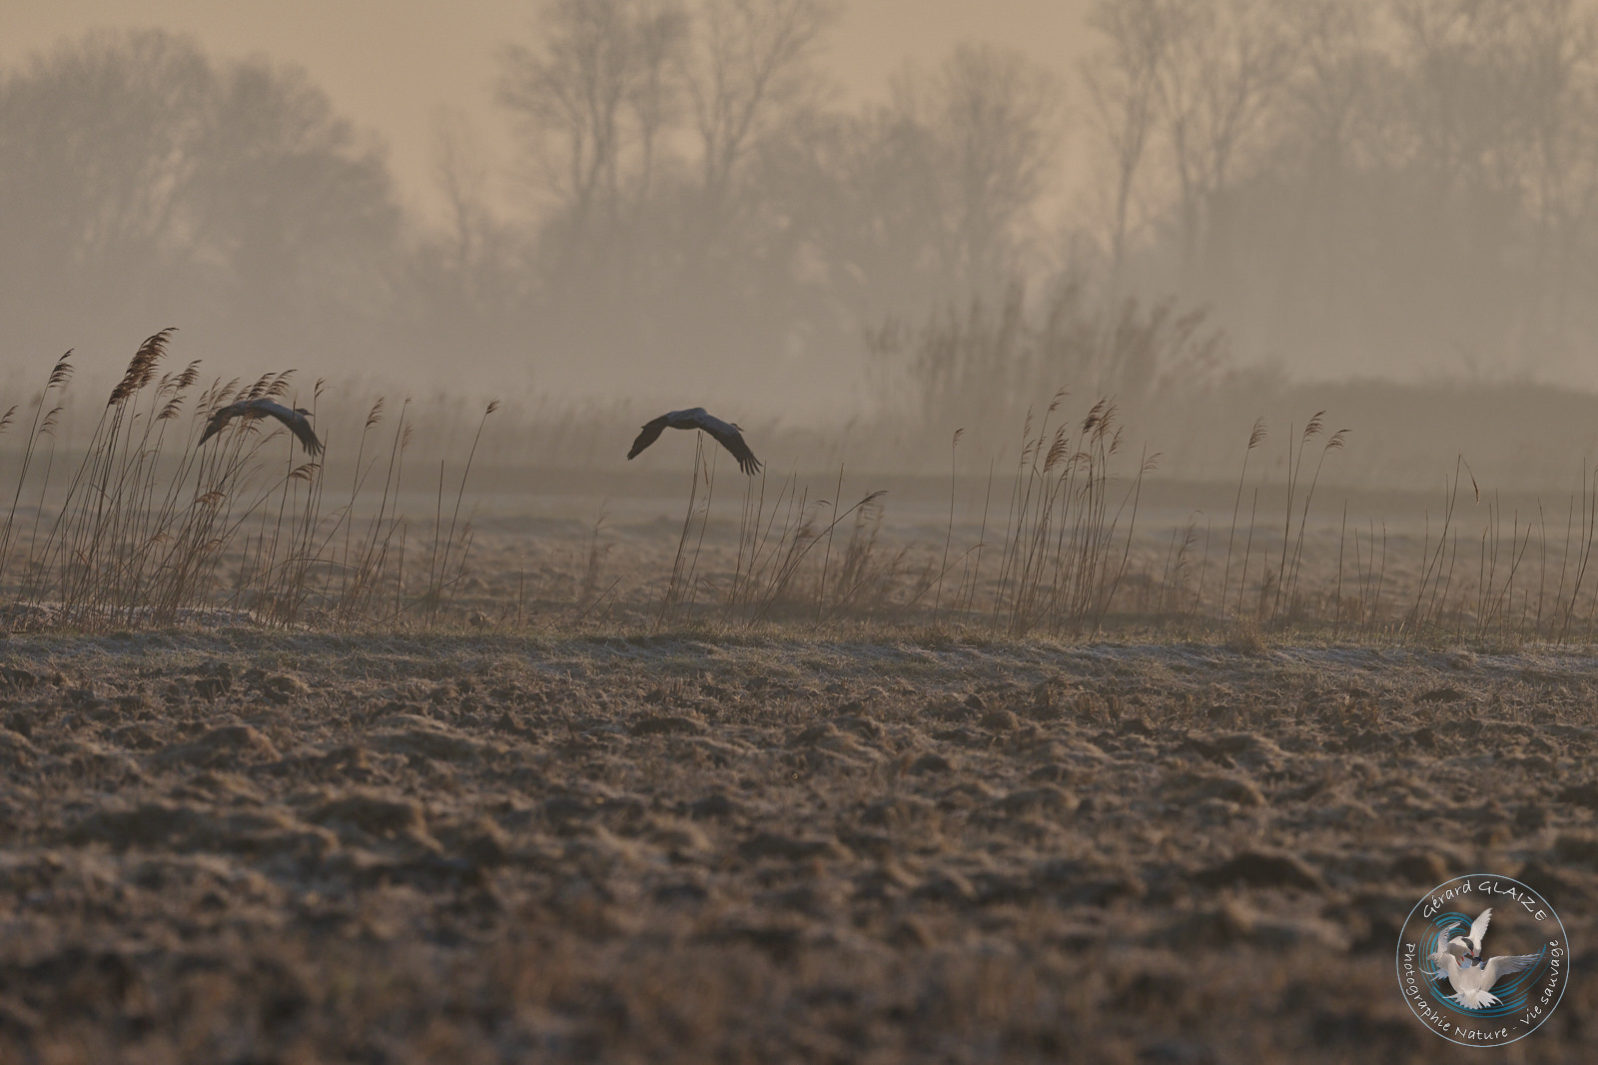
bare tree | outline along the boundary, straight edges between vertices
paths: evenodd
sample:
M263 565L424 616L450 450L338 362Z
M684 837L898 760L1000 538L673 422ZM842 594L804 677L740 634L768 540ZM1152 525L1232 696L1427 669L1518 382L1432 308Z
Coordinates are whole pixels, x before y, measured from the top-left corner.
M1100 0L1089 15L1089 24L1104 37L1105 46L1082 61L1081 72L1094 128L1109 151L1113 177L1110 243L1113 290L1118 286L1125 258L1129 218L1137 180L1157 116L1159 79L1171 45L1168 0Z
M157 31L126 35L98 32L63 45L0 80L0 149L6 162L0 169L0 188L7 208L0 215L0 231L8 248L29 247L63 256L68 275L82 270L92 285L99 270L124 270L140 260L151 263L168 259L193 229L193 220L183 219L185 200L202 160L191 150L195 135L209 123L205 114L215 99L216 75L206 58L186 40Z
M1399 162L1434 190L1431 203L1452 253L1445 277L1458 303L1455 346L1471 360L1518 353L1523 365L1581 358L1585 343L1570 336L1572 294L1591 291L1592 274L1583 275L1581 246L1592 247L1595 220L1594 105L1598 100L1598 31L1592 6L1570 0L1389 0L1387 11L1396 30L1402 122L1391 142L1400 148Z
M814 318L841 315L846 334L855 336L862 323L922 317L941 282L940 242L930 221L938 217L941 192L935 173L936 156L929 131L899 112L881 105L854 113L808 114L778 135L767 139L756 158L752 177L795 241L796 255L808 265L794 280L815 295Z
M1404 137L1394 139L1403 163L1427 167L1444 184L1480 182L1507 188L1516 162L1512 142L1519 139L1515 76L1503 45L1513 35L1521 6L1513 0L1390 0L1388 11L1398 37L1397 48L1406 77L1397 94Z
M684 90L678 65L688 43L690 27L688 14L677 0L641 0L637 23L639 73L628 99L629 108L636 122L640 147L638 199L647 202L653 189L658 142L682 117Z
M1528 351L1566 345L1573 297L1592 291L1592 270L1582 271L1579 247L1594 240L1598 205L1598 10L1574 0L1535 0L1513 7L1496 53L1506 69L1498 80L1513 109L1505 126L1507 167L1512 169L1531 229L1532 263L1526 297L1526 334L1520 347Z
M512 44L504 52L499 99L520 121L532 155L543 171L543 180L569 213L573 229L581 235L597 214L612 220L619 214L630 149L636 149L640 178L646 186L653 176L655 145L671 118L675 90L671 75L673 60L684 38L685 16L681 7L662 0L549 0L542 12L543 46L538 51Z
M1391 82L1390 61L1377 44L1378 33L1376 0L1304 0L1289 14L1300 50L1300 68L1292 86L1293 111L1290 124L1317 167L1336 172L1353 160L1348 158L1357 147L1368 147L1379 137L1371 132L1373 123L1379 122L1374 95Z
M906 72L895 81L895 106L902 116L920 126L928 138L937 199L932 207L949 296L974 291L998 292L1008 283L1016 265L1014 255L1026 239L1025 224L1052 183L1060 145L1063 92L1054 75L1019 52L993 45L961 45L928 77Z
M209 123L194 135L192 151L203 162L185 195L194 212L197 235L224 249L238 288L258 307L279 301L280 313L262 310L263 336L281 331L281 309L313 307L332 297L363 300L374 306L387 297L385 256L394 249L401 223L381 145L335 113L330 100L299 68L278 69L256 58L219 68Z
M684 67L700 148L703 190L708 207L714 212L728 195L737 169L748 156L755 142L814 96L820 79L813 66L823 31L835 16L835 8L826 0L702 0L692 50Z
M1296 0L1183 0L1166 7L1167 30L1172 44L1159 78L1162 115L1173 169L1177 178L1183 245L1183 272L1190 277L1211 213L1248 153L1262 141L1278 90L1290 79L1298 59L1298 41L1290 34L1286 13Z
M502 312L525 293L526 282L515 280L521 271L517 259L522 249L518 229L497 215L491 204L490 186L493 172L481 149L475 130L465 114L453 109L440 111L435 124L434 180L449 210L443 232L426 234L417 246L418 268L426 280L417 286L423 300L444 299L453 303L448 313L439 314L450 331L459 331L466 315ZM412 296L406 301L414 305L419 296Z
M335 113L328 98L299 71L259 61L213 62L190 40L158 31L91 34L60 46L0 80L0 257L0 311L20 349L51 346L66 322L82 347L147 328L152 307L203 337L207 327L227 328L234 351L280 351L292 338L366 328L389 294L389 255L397 244L401 221L380 146Z
M489 169L483 161L469 118L459 108L440 109L434 119L434 178L436 187L443 195L449 210L448 260L452 268L463 273L480 254L488 232L493 228L486 203Z

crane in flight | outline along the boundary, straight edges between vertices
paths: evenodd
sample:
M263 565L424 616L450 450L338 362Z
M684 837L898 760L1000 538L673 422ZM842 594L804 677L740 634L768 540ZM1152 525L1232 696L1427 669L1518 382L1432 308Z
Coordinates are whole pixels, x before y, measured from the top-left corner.
M290 409L265 397L238 401L220 408L212 414L196 446L202 445L236 418L251 420L267 417L275 418L290 430L313 459L321 453L322 447L309 422L310 412L303 408Z
M667 413L646 423L634 441L627 456L630 461L657 440L665 428L688 429L699 429L711 436L735 457L741 470L751 476L759 472L762 465L744 440L739 426L714 417L702 408L696 407Z

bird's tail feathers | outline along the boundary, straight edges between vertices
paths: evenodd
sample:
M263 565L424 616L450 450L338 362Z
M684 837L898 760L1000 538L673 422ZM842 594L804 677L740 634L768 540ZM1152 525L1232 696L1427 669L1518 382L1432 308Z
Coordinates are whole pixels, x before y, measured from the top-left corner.
M1451 997L1461 1005L1473 1009L1479 1009L1491 1007L1496 1005L1500 1002L1499 997L1486 990L1471 989L1462 991Z

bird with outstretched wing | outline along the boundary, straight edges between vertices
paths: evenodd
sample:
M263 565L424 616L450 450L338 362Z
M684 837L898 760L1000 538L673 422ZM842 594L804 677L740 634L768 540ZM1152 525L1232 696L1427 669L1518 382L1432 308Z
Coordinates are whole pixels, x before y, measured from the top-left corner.
M1493 913L1490 907L1483 910L1472 923L1466 936L1453 935L1455 931L1465 930L1462 922L1444 929L1439 938L1439 949L1430 956L1436 965L1436 979L1447 979L1456 993L1451 998L1462 1006L1479 1009L1497 1005L1501 999L1490 991L1500 978L1532 968L1542 958L1542 954L1526 955L1500 955L1485 960L1482 955L1483 943Z
M202 445L235 419L253 420L265 417L275 418L290 430L313 459L321 453L322 447L309 422L310 412L303 408L290 409L265 397L238 401L219 408L211 416L196 446Z
M1467 936L1449 936L1452 931L1463 928L1463 925L1456 925L1445 931L1440 941L1448 952L1470 964L1481 966L1486 964L1481 958L1484 938L1491 920L1492 910L1490 906L1481 912L1471 925Z
M741 428L735 423L729 423L711 415L703 408L696 407L667 413L644 424L626 457L631 460L656 441L666 428L687 429L699 429L711 436L735 457L741 470L749 476L758 473L763 466L743 439Z
M1542 954L1496 956L1480 965L1468 963L1462 965L1459 957L1445 949L1432 954L1432 959L1437 965L1438 978L1446 978L1456 993L1451 998L1460 1005L1473 1009L1480 1009L1497 1005L1501 999L1490 990L1502 978L1531 968L1542 960Z

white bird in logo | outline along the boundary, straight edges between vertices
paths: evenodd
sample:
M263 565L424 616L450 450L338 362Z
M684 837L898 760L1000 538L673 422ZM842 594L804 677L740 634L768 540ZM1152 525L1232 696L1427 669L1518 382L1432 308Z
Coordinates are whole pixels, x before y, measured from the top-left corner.
M1504 977L1531 968L1541 960L1542 954L1496 956L1486 960L1481 957L1482 942L1491 917L1491 909L1487 908L1472 923L1469 936L1451 936L1452 928L1445 930L1438 942L1443 946L1431 955L1431 960L1437 965L1437 979L1447 979L1454 990L1453 1000L1466 1008L1481 1009L1497 1005L1501 999L1490 991L1496 983Z
M1470 964L1483 964L1480 959L1483 941L1491 919L1492 910L1490 907L1483 910L1471 925L1467 937L1454 936L1448 939L1447 932L1454 929L1446 930L1440 942L1445 943L1447 951ZM1453 928L1463 927L1457 925Z

